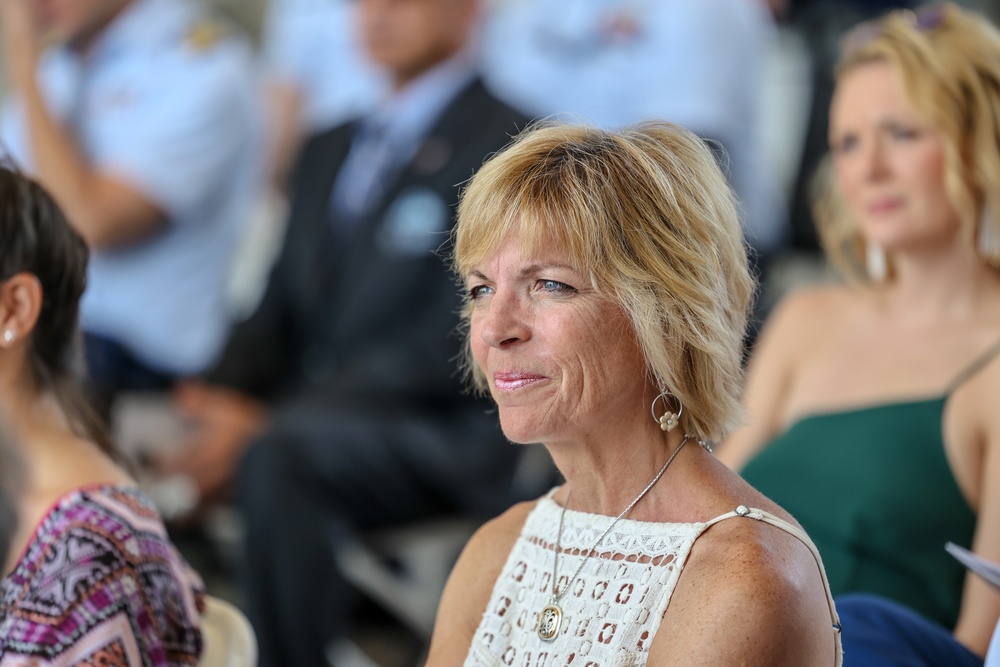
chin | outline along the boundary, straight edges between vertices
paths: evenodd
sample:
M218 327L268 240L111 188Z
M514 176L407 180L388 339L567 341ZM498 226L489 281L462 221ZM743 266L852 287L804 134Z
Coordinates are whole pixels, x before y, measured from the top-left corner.
M523 445L536 444L540 443L544 441L544 436L535 423L529 423L524 420L509 417L505 419L501 410L500 419L500 425L505 437L512 443Z
M531 437L516 429L509 429L501 424L502 430L506 439L512 443L519 445L524 445L539 444L541 439Z
M909 220L897 219L893 220L884 219L875 221L867 221L861 224L860 228L862 235L868 242L873 243L886 250L891 250L906 246L920 240L919 233L915 232L913 223Z

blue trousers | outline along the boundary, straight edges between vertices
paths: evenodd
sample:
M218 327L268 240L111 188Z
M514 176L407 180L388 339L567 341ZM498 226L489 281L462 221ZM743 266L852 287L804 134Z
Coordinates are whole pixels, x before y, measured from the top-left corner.
M840 596L835 601L841 619L844 654L844 667L983 667L984 661L954 639L950 631L897 603L874 595L857 593Z

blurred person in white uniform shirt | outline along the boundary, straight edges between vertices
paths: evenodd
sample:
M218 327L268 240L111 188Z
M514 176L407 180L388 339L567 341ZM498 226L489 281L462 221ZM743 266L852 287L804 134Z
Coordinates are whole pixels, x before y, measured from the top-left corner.
M259 172L259 132L252 53L247 42L200 7L185 0L0 0L0 46L12 95L3 112L0 139L7 159L32 174L50 190L93 251L81 322L85 335L89 378L99 398L108 400L120 390L167 390L177 378L198 373L216 358L228 325L225 291L230 262Z
M787 231L786 210L777 180L764 163L758 119L763 61L774 27L768 6L760 0L494 0L483 42L486 78L500 94L533 113L559 116L562 120L591 123L608 130L645 120L664 119L684 126L711 142L743 207L745 236L760 256L771 255L783 246Z

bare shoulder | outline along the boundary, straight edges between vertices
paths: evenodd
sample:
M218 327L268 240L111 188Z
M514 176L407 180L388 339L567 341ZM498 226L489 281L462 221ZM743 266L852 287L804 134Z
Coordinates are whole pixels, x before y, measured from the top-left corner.
M854 319L850 314L857 311L864 298L855 290L839 285L822 285L797 289L785 296L775 307L766 321L754 357L764 357L764 362L755 361L758 366L761 362L768 366L796 365L794 360L801 354L811 355L815 350L815 343L837 334L832 328L836 323Z
M677 586L650 654L650 665L706 665L729 664L783 666L831 666L835 664L835 638L832 616L820 568L810 549L795 536L778 527L747 517L734 517L711 527L695 544Z
M719 459L734 470L740 470L780 432L786 427L788 405L803 369L816 362L817 350L830 350L833 346L824 344L839 333L834 329L846 318L841 314L851 307L852 295L844 288L837 285L799 289L782 299L768 318L751 354L744 394L746 411L746 422L727 437L719 452Z
M825 284L796 289L784 297L774 309L769 321L769 326L784 328L789 327L799 328L817 326L829 323L829 315L834 314L843 314L858 306L863 299L857 290L838 284Z
M488 602L495 583L536 501L518 503L499 516L480 527L465 546L450 576L441 599L427 662L427 667L461 665L468 652L473 636Z
M538 501L530 501L516 504L502 514L486 523L476 531L463 550L452 576L466 577L464 584L485 587L488 596L499 573L522 530L528 515L535 506Z

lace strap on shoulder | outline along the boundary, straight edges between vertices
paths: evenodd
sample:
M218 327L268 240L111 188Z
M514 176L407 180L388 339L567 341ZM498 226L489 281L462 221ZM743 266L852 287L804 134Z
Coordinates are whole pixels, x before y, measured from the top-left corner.
M835 640L836 656L835 667L841 667L843 658L840 637L841 625L820 554L814 543L802 529L768 512L758 509L740 505L734 510L711 519L704 524L699 536L712 526L722 521L735 517L745 517L766 523L780 529L796 538L808 548L813 556L819 569L823 583L832 620L832 626L836 635Z

